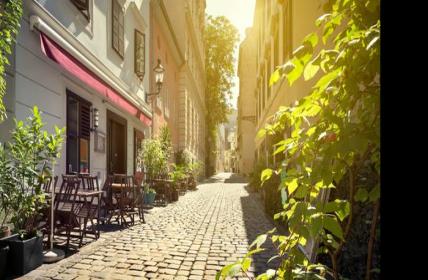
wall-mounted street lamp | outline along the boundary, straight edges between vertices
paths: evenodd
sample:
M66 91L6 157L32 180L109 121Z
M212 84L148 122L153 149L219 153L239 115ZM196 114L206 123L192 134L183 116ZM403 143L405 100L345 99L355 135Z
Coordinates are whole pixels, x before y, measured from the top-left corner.
M153 70L155 74L156 91L151 93L146 92L146 97L159 95L163 82L165 70L161 63L161 61L162 60L158 59L158 63L154 69Z
M151 96L155 96L159 95L163 84L165 70L161 63L161 59L158 59L158 63L154 69L152 70L155 74L156 91L151 93L147 92L145 94L146 98L146 102L148 101L147 98ZM151 126L152 134L151 132L153 138L154 128L154 103L152 100L152 128Z
M92 111L92 126L91 130L94 131L98 128L99 124L99 110L97 108L93 108Z

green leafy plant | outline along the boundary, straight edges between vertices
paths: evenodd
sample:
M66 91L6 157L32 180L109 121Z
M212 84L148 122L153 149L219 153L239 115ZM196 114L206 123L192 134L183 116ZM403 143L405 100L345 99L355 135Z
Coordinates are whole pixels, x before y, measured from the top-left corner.
M44 125L38 107L33 107L33 115L27 118L25 122L21 121L15 121L16 126L12 133L12 141L8 143L7 149L0 152L3 161L2 172L9 171L10 175L2 179L2 187L6 186L8 192L6 193L7 207L11 209L10 215L15 231L21 232L21 238L30 237L35 234L35 223L42 208L46 206L45 194L41 188L47 177L52 175L52 169L56 159L60 157L60 150L63 140L64 129L55 128L55 133L50 134L42 129Z
M0 229L4 229L10 220L10 215L12 211L11 203L15 198L15 190L14 192L15 183L13 175L14 169L10 162L9 158L3 144L0 143L0 216L1 220Z
M257 244L262 244L268 237L277 245L278 253L276 257L281 259L281 265L275 270L268 270L256 279L341 279L338 261L353 226L356 205L373 208L370 235L366 244L367 255L365 279L371 279L372 272L373 243L376 237L376 225L379 218L380 176L380 70L379 66L380 38L379 0L337 0L326 3L328 12L316 21L316 25L320 27L324 46L320 51L314 51L320 40L317 33L309 34L304 40L302 46L295 50L291 59L274 72L270 80L271 85L285 77L291 86L303 75L304 81L317 80L311 92L294 106L281 108L274 116L274 123L265 127L258 135L281 133L291 128L291 133L275 145L276 149L274 154L286 152L285 167L277 170L267 169L262 173L262 182L267 180L274 174L286 173L281 179L280 187L287 192L288 198L281 212L275 214L274 219L287 219L288 235L280 235L270 232L257 238ZM224 267L217 278L234 275L238 272L247 270L252 260L249 256L234 264ZM339 199L327 201L330 192L337 189L340 184L344 195ZM318 254L327 254L330 258L330 266L316 261ZM363 173L370 179L370 184L360 185L358 179ZM309 244L319 244L311 251Z
M167 160L169 160L173 152L171 137L171 134L169 129L167 125L165 125L161 127L159 136L158 137L159 140L161 144L161 147L165 154L167 158Z
M173 171L170 172L169 175L172 181L176 184L186 179L186 167L182 165L173 165Z
M145 171L149 179L157 178L158 177L164 175L168 173L168 163L167 154L163 151L161 140L154 138L156 139L145 139L142 143L141 149L138 150L137 158L137 162L145 167Z
M6 109L3 102L3 98L6 90L6 82L4 76L5 71L6 67L9 63L7 56L12 53L12 47L15 41L15 38L19 30L20 26L20 22L22 15L23 11L22 4L22 0L11 0L7 1L1 1L0 4L0 124L6 116Z

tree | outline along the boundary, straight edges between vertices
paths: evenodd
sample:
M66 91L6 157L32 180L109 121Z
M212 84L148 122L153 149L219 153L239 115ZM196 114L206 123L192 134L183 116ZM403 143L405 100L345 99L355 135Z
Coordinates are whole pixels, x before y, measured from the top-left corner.
M207 151L216 151L216 130L219 124L227 121L227 114L229 110L227 100L231 95L231 89L233 86L233 78L235 74L234 63L236 59L234 55L234 51L239 39L239 35L237 30L226 17L222 16L216 17L208 16L204 34L205 54L206 90L206 104L207 112L206 116L207 132L208 132L206 146L207 144ZM215 160L215 153L207 153L207 167L211 166ZM206 172L209 174L212 172Z
M6 82L4 76L6 65L9 65L9 61L6 55L10 55L12 51L12 47L15 41L15 36L17 35L20 25L20 20L22 16L22 0L10 0L8 1L1 1L0 4L0 123L5 119L6 115L6 109L3 102L3 98L5 94L6 86Z
M285 189L289 197L280 213L275 214L275 218L286 221L289 233L285 235L275 234L271 231L258 237L251 246L254 250L250 251L244 259L223 268L218 277L230 276L242 270L245 272L251 264L251 256L261 250L261 246L269 236L277 246L281 265L275 270L269 270L256 279L341 279L338 261L349 239L352 228L361 225L365 221L361 220L359 225L355 223L356 210L363 207L373 209L370 219L369 239L365 245L366 255L366 268L362 270L366 280L372 277L373 244L377 236L377 225L379 218L380 174L380 35L379 0L336 0L327 2L327 13L319 18L316 23L322 30L323 48L318 52L313 51L320 41L316 33L309 34L304 40L302 45L294 51L292 59L273 72L270 82L271 85L284 78L289 82L290 86L303 75L305 82L316 78L316 83L309 95L303 98L294 106L281 108L274 116L274 123L261 130L259 135L280 133L291 128L291 135L275 144L275 154L286 152L285 167L278 170L264 169L261 178L264 182L275 173L280 174L286 170L279 187ZM318 262L308 258L301 250L309 240L320 243L315 255L327 254L330 258L329 264ZM320 196L331 191L337 191L339 198L326 203L320 202ZM363 276L351 275L359 279Z

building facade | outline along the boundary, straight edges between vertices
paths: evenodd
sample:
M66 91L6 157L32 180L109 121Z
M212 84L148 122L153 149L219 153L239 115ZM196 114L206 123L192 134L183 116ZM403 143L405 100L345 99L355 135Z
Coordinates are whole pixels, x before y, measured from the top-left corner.
M122 173L133 174L136 168L135 159L136 148L145 137L150 137L150 129L152 116L149 104L145 102L145 92L149 87L149 73L151 69L147 63L149 55L147 47L150 43L149 1L143 0L111 0L107 1L83 0L53 1L30 0L24 1L24 13L21 23L21 27L7 76L7 91L5 99L9 119L0 125L0 141L8 141L13 124L13 119L22 120L31 114L31 109L35 104L42 112L42 116L48 131L53 131L54 126L66 127L66 135L62 150L62 155L55 169L57 175L74 172L97 174L103 181L108 173Z
M202 36L205 25L205 11L206 5L205 0L160 0L151 2L151 17L152 23L151 34L152 38L151 47L151 67L155 66L157 59L161 59L166 68L165 77L165 84L162 88L160 96L155 98L154 135L158 133L161 126L166 125L170 128L174 151L187 150L193 159L204 163L205 155L205 95L205 49ZM154 78L151 79L153 85Z
M250 154L244 148L245 136L255 140L254 161L261 161L267 166L278 165L279 159L272 156L276 139L267 136L263 138L258 138L245 135L244 125L250 125L241 118L247 113L251 116L255 115L255 133L271 122L273 116L280 106L288 106L309 93L313 82L306 82L302 79L297 80L291 88L284 78L269 88L269 80L276 67L285 63L291 56L294 49L300 45L306 35L317 30L315 20L323 14L322 7L326 0L302 0L298 1L288 0L257 0L254 14L253 25L247 36L246 40L241 44L239 65L248 65L248 68L240 67L240 84L245 89L241 91L243 97L238 104L242 114L239 120L240 126L239 143L240 155L243 159L244 154ZM246 108L246 95L252 91L255 100L253 112L244 112ZM250 57L255 57L255 72L251 65L251 61Z
M243 175L248 175L253 172L254 167L255 149L255 141L254 141L256 134L255 128L256 116L256 98L255 94L256 88L256 72L257 38L253 28L248 28L246 31L246 37L240 45L239 54L238 74L240 82L239 87L237 126L237 156L239 173Z

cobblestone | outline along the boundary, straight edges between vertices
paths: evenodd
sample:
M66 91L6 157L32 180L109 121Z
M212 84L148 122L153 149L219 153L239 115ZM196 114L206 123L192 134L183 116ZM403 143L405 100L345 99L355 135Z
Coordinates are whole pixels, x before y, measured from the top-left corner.
M55 264L45 265L26 275L26 279L189 279L214 279L216 274L223 266L244 256L249 246L256 236L273 228L273 224L265 215L257 194L247 192L243 181L236 177L227 178L230 174L223 173L198 186L197 191L187 193L176 202L163 207L156 207L147 211L145 224L138 224L125 230L102 233L99 240L81 248L80 252ZM266 262L274 253L269 243L267 253L254 257L252 272L256 275L267 270Z

